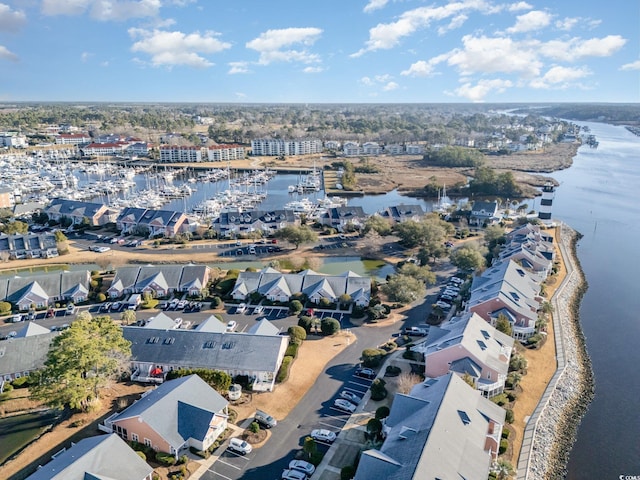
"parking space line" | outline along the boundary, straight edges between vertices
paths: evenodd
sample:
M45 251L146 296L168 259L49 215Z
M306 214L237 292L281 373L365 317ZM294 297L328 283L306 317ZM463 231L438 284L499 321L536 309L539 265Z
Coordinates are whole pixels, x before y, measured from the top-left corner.
M358 393L364 393L367 391L365 390L364 392L361 390L348 386L344 386L343 389L343 390L350 391Z
M219 463L218 462L228 466L232 468L234 468L238 470L241 470L242 468L231 464L226 462L219 458L217 462L215 463Z
M321 425L335 428L338 426L328 423L324 423L326 422L319 421L318 424ZM346 424L346 421L342 421L343 424Z
M356 385L366 388L364 389L368 389L372 383L366 384L359 383L351 380L347 383Z
M347 422L341 417L337 417L332 415L326 414L324 414L323 417L326 417L334 419L343 422ZM329 408L333 408L335 407L331 407Z
M331 409L339 412L345 415L349 416L352 414L350 413L332 406ZM346 420L345 421L346 423Z
M223 475L220 473L215 471L210 468L208 471L209 471L215 475L216 475L223 478L228 480L232 480L231 477L226 477L228 476Z

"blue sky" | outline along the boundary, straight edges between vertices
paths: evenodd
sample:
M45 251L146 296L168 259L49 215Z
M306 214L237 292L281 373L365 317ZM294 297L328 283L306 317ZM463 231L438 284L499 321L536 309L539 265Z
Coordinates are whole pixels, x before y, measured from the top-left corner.
M393 0L0 0L0 101L253 102L340 103L461 102L640 102L640 2L633 0L586 1L582 0L539 1L459 0L443 1Z

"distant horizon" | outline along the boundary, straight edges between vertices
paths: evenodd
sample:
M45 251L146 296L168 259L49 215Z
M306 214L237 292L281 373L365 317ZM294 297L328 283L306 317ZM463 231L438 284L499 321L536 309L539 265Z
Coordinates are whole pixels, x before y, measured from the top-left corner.
M197 0L0 0L0 68L3 72L0 102L153 103L345 104L524 103L595 103L623 104L640 102L640 34L636 13L627 0L612 0L587 4L579 0L366 0L307 2L291 0L216 2Z
M261 105L455 105L479 107L501 105L519 105L523 106L534 105L621 105L640 106L640 102L611 102L589 101L534 101L488 102L410 102L296 102L276 102L220 101L152 101L100 100L19 100L12 101L0 100L0 106L6 106L14 104L118 104L145 105Z

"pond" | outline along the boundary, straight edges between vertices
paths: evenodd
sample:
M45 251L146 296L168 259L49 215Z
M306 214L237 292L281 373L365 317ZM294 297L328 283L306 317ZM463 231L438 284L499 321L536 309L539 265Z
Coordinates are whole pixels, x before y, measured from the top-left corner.
M44 429L55 422L59 414L57 411L47 411L17 415L0 419L0 444L2 447L0 450L0 465L35 439L41 434Z

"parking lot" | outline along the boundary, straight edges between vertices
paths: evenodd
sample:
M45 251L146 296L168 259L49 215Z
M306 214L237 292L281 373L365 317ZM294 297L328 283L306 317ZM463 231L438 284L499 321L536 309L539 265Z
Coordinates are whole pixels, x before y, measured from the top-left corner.
M208 473L202 477L213 479L217 478L229 480L240 478L242 476L242 472L250 466L252 460L255 456L257 452L253 451L243 456L230 450L225 450L211 466L208 470Z

